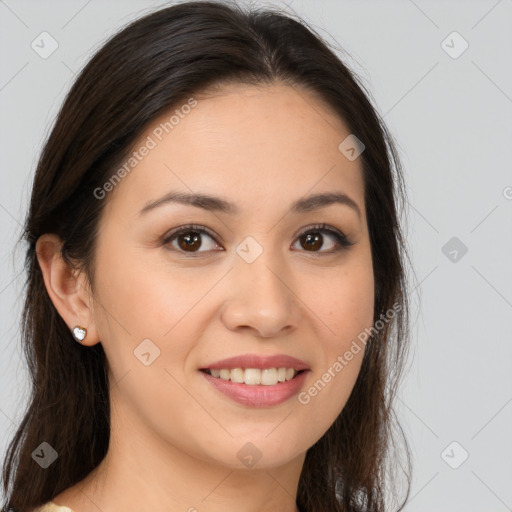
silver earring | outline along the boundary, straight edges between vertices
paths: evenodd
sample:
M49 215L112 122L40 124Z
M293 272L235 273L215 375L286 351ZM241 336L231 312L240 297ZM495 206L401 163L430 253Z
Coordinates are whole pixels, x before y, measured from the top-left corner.
M87 334L87 329L78 325L73 328L73 333L72 331L73 336L77 342L81 343L85 338Z

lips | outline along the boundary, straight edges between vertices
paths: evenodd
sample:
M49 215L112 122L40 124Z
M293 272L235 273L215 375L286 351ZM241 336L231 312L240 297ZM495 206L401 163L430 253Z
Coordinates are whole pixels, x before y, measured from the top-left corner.
M219 391L236 402L249 406L262 407L277 405L287 400L299 391L302 386L309 367L305 362L287 355L263 356L249 354L230 358L214 362L200 370L208 382Z
M262 356L253 354L236 356L214 362L200 369L203 370L210 370L215 369L220 370L224 369L245 368L253 368L262 370L272 368L292 368L298 371L301 370L309 370L309 366L305 362L290 356L282 354L270 356Z

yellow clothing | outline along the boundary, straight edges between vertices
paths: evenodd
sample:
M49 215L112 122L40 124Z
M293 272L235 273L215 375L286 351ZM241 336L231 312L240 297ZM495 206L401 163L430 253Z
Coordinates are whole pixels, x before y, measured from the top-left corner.
M73 512L71 508L64 506L60 506L56 504L52 501L50 501L35 509L34 512Z

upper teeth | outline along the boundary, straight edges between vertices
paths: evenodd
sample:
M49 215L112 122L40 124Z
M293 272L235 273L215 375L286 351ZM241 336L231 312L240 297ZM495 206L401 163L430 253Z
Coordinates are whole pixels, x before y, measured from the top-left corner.
M211 376L225 380L230 380L235 383L244 383L250 385L275 385L279 382L282 382L293 379L297 372L294 368L288 368L283 367L279 368L271 368L265 369L249 368L245 369L241 368L227 369L210 369Z

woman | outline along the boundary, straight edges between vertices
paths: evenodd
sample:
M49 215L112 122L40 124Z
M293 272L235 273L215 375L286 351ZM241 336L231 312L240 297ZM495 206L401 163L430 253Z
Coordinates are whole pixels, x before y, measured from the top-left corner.
M37 169L26 225L28 283L22 331L34 383L30 408L12 442L4 466L5 508L18 511L217 510L268 511L384 511L393 462L393 398L406 354L408 330L403 241L395 204L404 198L401 170L391 137L355 77L310 27L278 11L244 9L217 2L187 2L144 16L117 34L91 59L72 87L46 144Z

